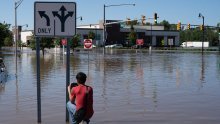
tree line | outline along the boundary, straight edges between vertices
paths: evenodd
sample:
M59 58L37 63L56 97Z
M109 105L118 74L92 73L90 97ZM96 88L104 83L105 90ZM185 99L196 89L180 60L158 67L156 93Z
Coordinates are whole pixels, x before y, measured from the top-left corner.
M44 56L44 52L45 48L49 48L49 49L51 48L58 47L62 46L62 43L61 42L63 38L57 37L59 38L54 37L56 38L43 37L41 38L40 39L40 51L41 49ZM70 46L70 50L71 48L73 52L75 48L81 45L82 45L80 39L81 38L80 34L76 34L71 38L67 39ZM37 49L36 48L36 38L35 40L34 36L32 36L30 43L28 46L33 50ZM88 34L87 38L90 39L95 39L95 33L91 31Z
M0 23L0 48L4 46L9 46L9 47L13 46L14 42L13 38L13 34L11 30L10 32L10 24ZM64 38L50 37L41 37L40 39L39 37L40 43L40 51L41 49L43 54L44 54L45 48L49 48L60 47L62 45L61 42L61 40ZM80 35L78 34L74 35L73 36L73 37L69 39L68 40L71 50L75 50L73 49L79 46L83 44L80 43ZM28 42L30 43L24 44L21 43L23 42L18 40L17 43L18 47L26 46L32 48L30 49L35 50L36 48L36 40L33 34L30 41ZM95 33L91 31L88 34L87 38L91 39L95 39Z
M202 41L202 37L203 33L202 30L199 29L199 27L193 27L195 28L187 29L179 31L180 33L180 43L184 42L185 41ZM14 43L13 38L13 34L11 30L10 32L10 24L2 23L0 23L0 48L3 46L13 46ZM205 26L205 35L204 40L210 42L211 46L216 46L218 45L219 31L220 24L219 22L215 28L207 26ZM46 38L46 37L40 39L40 48L44 53L44 49L47 48L52 48L56 46L61 46L61 38ZM127 35L128 39L130 42L130 44L135 44L136 38L137 40L137 35L134 29L133 25L140 25L140 23L136 21L132 22L131 23L131 32ZM72 50L78 46L82 45L80 42L80 36L79 34L75 34L70 40L69 38L69 43ZM168 21L164 20L162 22L155 24L152 25L159 25L164 26L164 30L175 30L177 29L177 25L175 24L170 24ZM34 50L35 48L35 39L33 35L32 38L28 47L29 47ZM94 32L90 31L87 36L87 38L91 39L95 39L95 37L96 37ZM23 45L21 41L16 41L18 42L18 46L20 47ZM151 25L150 23L146 23L145 25Z
M185 30L180 30L180 45L182 42L189 41L202 41L203 35L203 31L199 28L201 27L194 27L189 29L185 28ZM209 41L210 45L212 46L216 46L218 45L219 35L220 29L219 31L220 25L220 23L218 23L215 27L213 26L204 26L204 41ZM177 28L177 24L170 24L168 21L164 20L157 25L160 25L164 26L164 29L167 30L176 30Z
M135 43L136 38L137 40L137 35L134 31L133 25L144 25L148 26L153 25L164 26L164 30L168 30L167 31L171 30L176 31L177 29L177 24L170 24L168 21L164 20L159 23L155 24L148 23L150 22L144 24L135 20L133 22L132 20L129 24L131 27L131 31L128 35L128 39L130 43L134 45ZM182 42L189 41L202 41L203 35L203 31L198 27L192 27L194 28L180 30L180 45ZM219 40L220 24L219 22L215 27L211 26L204 26L204 41L209 41L210 45L213 46L218 46L219 42L218 44Z
M12 46L13 44L12 39L13 41L13 33L9 30L10 26L10 24L0 23L0 48L3 46Z

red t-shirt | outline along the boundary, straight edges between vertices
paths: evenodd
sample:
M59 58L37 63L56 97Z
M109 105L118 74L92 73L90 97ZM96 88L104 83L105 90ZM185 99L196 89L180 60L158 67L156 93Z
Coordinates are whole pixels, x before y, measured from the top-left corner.
M86 119L90 119L92 116L94 112L93 107L93 91L92 87L84 85L79 84L78 86L72 88L71 91L71 95L73 96L71 100L74 104L74 100L76 105L76 110L78 110L83 107L87 106L86 113L85 119L86 117ZM87 93L88 91L87 102L86 99L86 90L88 90ZM87 104L85 103L86 101L87 103ZM89 88L86 88L87 87Z

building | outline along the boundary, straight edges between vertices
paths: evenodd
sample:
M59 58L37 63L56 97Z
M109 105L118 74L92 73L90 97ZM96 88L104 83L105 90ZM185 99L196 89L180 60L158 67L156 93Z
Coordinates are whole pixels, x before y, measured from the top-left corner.
M18 28L17 27L17 32L18 36L17 37L17 41L21 41L22 44L26 44L26 45L30 43L29 41L30 41L32 35L33 37L33 30L22 30L22 26L17 26ZM14 29L12 29L14 41L15 41L16 33L15 27L12 28ZM27 27L27 25L22 25L25 26Z
M33 31L31 30L23 30L25 31L21 31L20 35L21 33L21 42L26 45L29 45L30 43L31 38L33 35Z
M89 32L91 31L95 33L95 39L93 40L93 44L98 45L96 46L101 46L105 45L103 43L103 30L100 26L99 24L92 24L88 25L82 25L77 27L77 31L76 31L78 35L79 33L80 37L81 44L83 44L84 39L87 39L88 37Z
M139 39L143 39L144 41L144 45L148 46L151 45L155 47L168 46L179 46L179 40L180 38L179 31L176 31L164 30L164 26L150 25L151 26L134 25L134 30L137 34L137 38ZM106 23L113 23L106 26L106 41L105 45L114 44L121 44L125 45L128 44L128 34L129 34L131 30L131 26L130 25L126 25L122 23L114 23L118 21L112 20L107 20ZM104 45L103 38L103 21L99 21L101 22L99 24L85 25L77 27L77 33L80 34L81 38L81 40L85 39L88 34L89 31L95 32L96 36L97 34L97 39L95 39L95 42L93 42L95 45L102 46Z
M88 37L89 32L91 32L95 33L95 39L93 39L93 44L98 46L102 46L112 44L120 44L127 45L129 41L128 40L128 35L131 31L131 27L130 25L126 25L117 20L107 20L108 25L106 27L106 42L102 42L104 41L103 34L104 34L103 29L103 21L101 21L97 24L81 25L77 27L76 31L80 36L80 40L82 45L85 38L86 40ZM179 31L175 30L164 30L164 26L150 25L146 26L138 25L134 25L134 30L137 34L137 38L139 39L143 39L144 41L144 45L147 46L151 45L155 47L170 46L178 46L180 45L179 41L180 37ZM21 31L21 41L24 43L29 44L30 36L32 36L33 32L34 31L27 30L29 31Z

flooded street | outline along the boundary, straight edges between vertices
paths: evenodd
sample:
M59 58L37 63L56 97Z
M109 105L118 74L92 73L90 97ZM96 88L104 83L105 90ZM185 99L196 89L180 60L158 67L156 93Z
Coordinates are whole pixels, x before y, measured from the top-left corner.
M70 81L75 82L75 75L80 71L85 72L88 78L86 83L94 88L94 115L91 120L91 124L220 124L220 54L217 52L204 53L203 57L201 53L186 52L152 51L151 55L149 51L129 50L113 50L107 49L105 54L100 50L94 50L89 52L89 57L87 51L74 52L70 57ZM18 59L17 74L16 79L15 60L14 53L9 51L2 51L0 55L3 59L8 71L7 82L0 84L0 124L37 124L37 95L36 72L36 56L34 51L25 50ZM66 84L66 59L65 55L61 54L46 53L44 57L41 55L41 90L42 124L66 124L65 120Z

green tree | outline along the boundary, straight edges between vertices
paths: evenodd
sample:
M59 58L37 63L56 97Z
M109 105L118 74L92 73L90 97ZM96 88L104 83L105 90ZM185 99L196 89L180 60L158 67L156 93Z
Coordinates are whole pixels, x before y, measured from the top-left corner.
M93 39L91 40L95 39L95 33L91 31L89 31L88 35L88 39Z
M193 32L190 30L185 30L186 36L187 36L186 39L188 41L192 41Z
M217 22L217 27L220 27L220 21L218 24Z
M199 30L199 29L195 29L191 31L192 33L191 39L192 38L191 40L194 41L201 41L202 39L202 31Z
M212 29L208 28L206 28L206 35L205 40L210 42L210 45L215 46L219 45L218 44L218 32L214 32Z
M185 36L186 38L185 34L186 35L184 31L180 31L180 44L183 44L181 43L185 41Z
M170 24L170 30L176 30L177 29L177 25L175 24Z
M202 41L203 39L202 40L203 36L203 32L198 28L196 28L192 30L186 30L180 31L180 44L185 41ZM203 40L211 42L210 43L210 45L215 46L218 44L218 32L216 32L216 30L209 28L205 28L205 39Z
M1 43L0 41L0 46L1 48L4 44L4 41L6 37L10 37L8 38L12 39L12 32L9 30L10 26L11 25L7 24L0 23L0 39Z
M128 34L129 45L132 45L130 46L135 45L135 42L137 38L137 34L134 30L133 24L131 24L131 30L130 28L131 32Z
M4 40L4 45L7 46L12 46L13 44L12 38L10 37L6 37Z
M161 39L161 45L164 46L165 44L164 38L162 41Z
M22 47L22 42L23 41L19 40L17 42L18 47Z
M61 45L60 40L62 39L58 38L55 38L54 40L54 44L56 47Z
M170 30L171 26L168 21L164 20L158 24L164 26L164 30Z
M74 35L72 40L70 42L70 47L74 52L74 49L78 46L79 46L80 39L80 35L79 34L75 34L77 35Z
M32 35L30 41L29 47L33 50L36 50L36 42L34 36L35 35Z
M40 40L39 39L40 45L40 49L42 52L44 57L45 49L45 48L49 48L50 49L52 47L54 47L53 38L41 37L43 38L39 38ZM32 50L36 50L36 41L32 35L31 43L30 41L30 47Z

